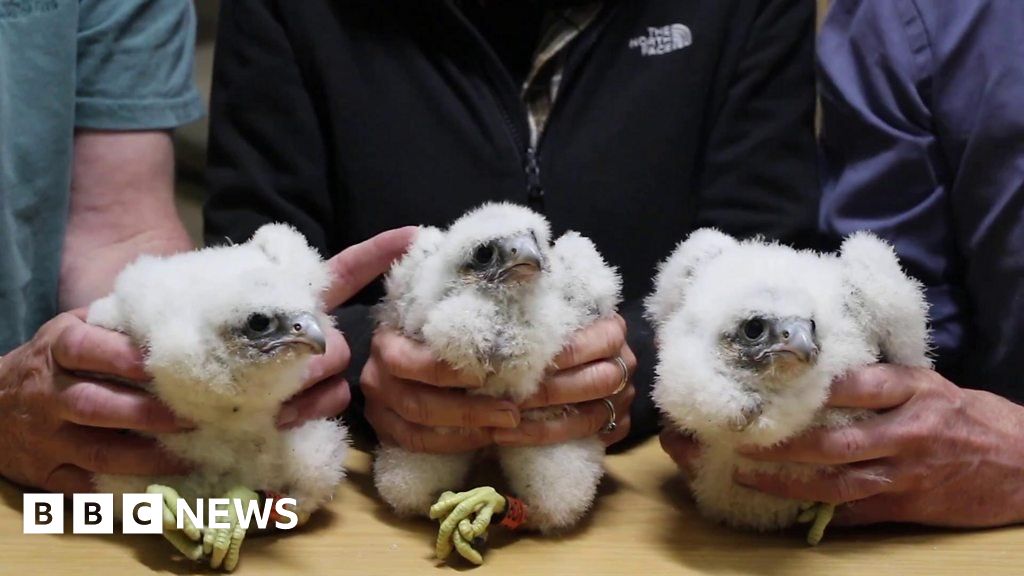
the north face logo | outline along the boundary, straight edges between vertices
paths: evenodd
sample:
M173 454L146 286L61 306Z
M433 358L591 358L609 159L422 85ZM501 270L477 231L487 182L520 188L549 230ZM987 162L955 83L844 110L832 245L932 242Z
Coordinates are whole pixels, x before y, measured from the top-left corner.
M665 54L685 48L692 44L692 34L689 28L682 24L677 23L661 27L649 27L647 35L634 38L629 41L629 48L634 49L638 48L643 56L653 56Z

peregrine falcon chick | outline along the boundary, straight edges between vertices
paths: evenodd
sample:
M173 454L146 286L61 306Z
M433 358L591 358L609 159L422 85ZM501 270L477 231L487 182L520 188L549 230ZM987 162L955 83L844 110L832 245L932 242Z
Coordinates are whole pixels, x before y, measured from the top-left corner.
M805 479L822 471L811 465L757 462L736 454L738 445L773 446L817 426L837 427L872 415L863 410L824 409L832 381L850 371L880 361L916 367L930 367L926 304L920 284L905 274L892 247L868 233L856 233L844 242L839 254L820 254L756 240L738 241L711 228L695 231L659 268L655 290L646 302L648 316L656 328L659 352L653 398L674 425L695 436L702 446L691 488L701 513L734 526L762 530L779 529L800 521L815 521L807 540L816 545L831 515L832 506L781 499L733 483L734 470L783 474Z
M484 386L471 392L520 402L535 393L552 361L575 331L614 313L620 299L620 280L616 271L604 261L590 240L570 231L551 243L549 224L542 216L524 207L505 204L485 204L459 218L446 230L423 227L408 254L392 268L386 280L386 295L378 310L380 323L428 346L439 359L480 379ZM497 448L497 458L513 492L526 503L529 511L526 526L548 533L573 526L591 506L603 469L604 445L597 436L555 445ZM440 494L452 506L464 496L446 492L462 485L474 459L474 453L443 455L412 453L394 446L381 446L375 461L375 483L382 497L401 515L426 514ZM481 537L488 523L481 520L448 537L443 523L437 554L444 558L454 547L475 563L483 560L462 544ZM563 406L523 411L523 419L544 420L564 417L571 408ZM488 497L473 492L475 498L490 498L501 509L505 500L487 487ZM430 514L446 518L452 507L439 504Z
M296 499L296 513L300 523L332 497L344 474L342 465L347 448L347 430L339 423L325 419L310 421L287 431L278 430L274 421L282 404L301 389L310 358L325 351L324 331L332 322L323 312L322 294L329 282L329 270L301 234L286 225L276 224L262 226L246 244L205 249L166 257L143 256L119 273L112 293L90 305L88 322L128 334L145 352L145 367L154 379L144 386L180 417L196 424L187 432L153 435L166 451L193 465L193 472L181 477L95 476L98 490L115 494L147 492L164 495L165 537L191 560L208 559L212 567L234 570L245 533L233 509L229 506L229 529L199 529L186 516L183 530L176 530L177 499L184 498L195 511L198 499L226 497L260 505L264 501L257 491L282 494Z

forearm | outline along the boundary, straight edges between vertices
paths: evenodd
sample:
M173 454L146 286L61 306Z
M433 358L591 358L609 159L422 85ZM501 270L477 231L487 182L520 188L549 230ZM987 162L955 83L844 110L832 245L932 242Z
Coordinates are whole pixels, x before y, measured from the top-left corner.
M179 223L169 223L160 229L151 229L128 232L116 237L112 235L93 235L86 229L73 234L69 227L62 263L59 296L60 310L68 310L84 306L110 292L117 273L141 254L169 254L192 249L192 243L183 227ZM81 241L81 246L70 248L69 243ZM171 212L167 217L177 220L177 213Z
M117 272L141 254L167 254L190 249L192 244L179 218L173 201L174 189L173 150L169 133L163 132L113 132L83 131L76 134L71 199L61 267L59 305L62 310L83 306L109 292Z

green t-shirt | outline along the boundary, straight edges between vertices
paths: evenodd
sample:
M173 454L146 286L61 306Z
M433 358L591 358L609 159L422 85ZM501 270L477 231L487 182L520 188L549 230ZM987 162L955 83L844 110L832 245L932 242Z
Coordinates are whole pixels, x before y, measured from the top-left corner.
M78 128L113 130L168 129L194 120L202 115L202 102L192 80L196 20L190 0L0 0L0 355L29 339L39 326L57 313L57 293L62 245L68 210L74 130Z

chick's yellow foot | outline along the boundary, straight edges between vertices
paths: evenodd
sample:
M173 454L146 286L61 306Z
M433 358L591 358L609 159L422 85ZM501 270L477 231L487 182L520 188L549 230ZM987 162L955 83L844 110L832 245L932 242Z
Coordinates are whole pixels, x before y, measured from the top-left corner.
M801 523L811 523L807 536L807 543L812 546L819 544L823 537L826 528L832 519L835 511L835 505L824 503L808 503L802 507L802 511L796 520Z
M430 518L440 522L435 552L438 559L446 559L454 549L464 558L474 564L479 565L483 563L483 558L479 551L473 548L474 544L486 541L488 528L494 514L504 513L507 500L491 487L480 487L463 493L445 492L431 508L429 514Z
M187 514L182 517L182 529L178 530L177 503L180 497L176 490L167 486L154 484L147 487L147 493L161 495L163 504L162 510L163 536L178 550L189 559L197 560L203 556L203 547L200 541L202 535L200 531L189 518Z
M233 571L238 564L241 546L246 534L246 528L241 525L238 516L235 502L238 500L242 511L248 510L250 506L259 504L259 497L257 493L247 488L239 486L231 489L222 497L229 499L226 522L228 526L224 528L217 528L207 527L203 534L203 552L210 555L210 567L215 568L222 568L227 571Z

